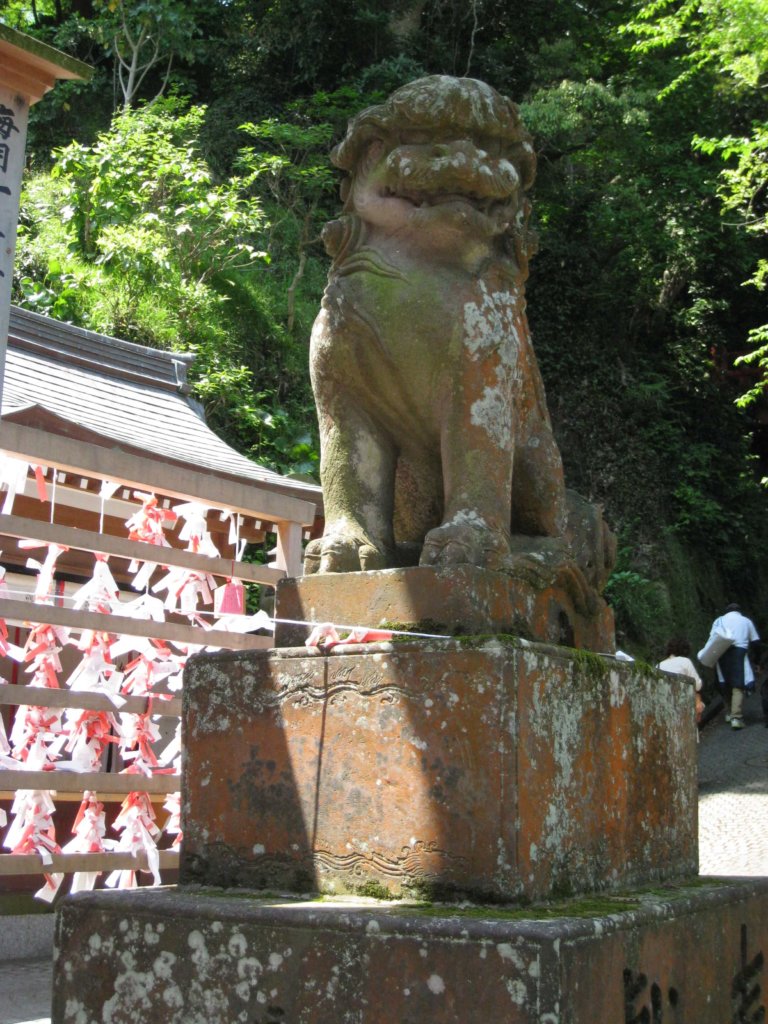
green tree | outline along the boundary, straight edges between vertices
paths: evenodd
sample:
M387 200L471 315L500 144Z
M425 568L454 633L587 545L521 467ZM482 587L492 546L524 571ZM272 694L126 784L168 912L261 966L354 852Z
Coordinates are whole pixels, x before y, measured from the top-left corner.
M205 113L204 107L184 111L173 101L155 109L147 107L115 117L110 132L101 135L91 147L75 143L57 152L53 177L61 181L64 219L75 227L80 255L106 266L116 262L139 279L150 279L157 261L175 270L180 281L207 282L213 274L248 266L265 255L251 244L263 226L263 216L258 199L247 195L241 182L235 179L217 183L195 147Z
M723 219L717 195L720 167L692 144L696 136L714 136L737 115L749 121L749 102L736 103L712 73L681 81L673 98L658 101L658 93L678 74L677 55L664 48L641 53L633 51L630 36L594 23L592 35L584 23L544 43L528 56L533 77L522 107L524 120L533 134L540 163L532 197L539 235L539 253L531 265L527 306L569 484L602 503L621 540L623 584L611 587L612 598L628 605L627 580L649 580L646 595L667 593L657 606L679 631L706 630L706 618L726 593L739 593L746 603L759 591L767 566L752 554L764 535L762 503L750 446L751 420L732 405L735 389L713 370L713 355L743 348L743 335L765 315L758 300L739 288L756 256L756 242L731 218ZM655 641L640 624L640 603L635 602L632 640L645 652ZM610 16L614 25L629 13L630 5L616 5ZM692 611L689 592L707 609L702 613Z
M300 430L278 400L282 381L274 363L277 353L263 357L251 334L261 322L268 342L279 348L269 290L257 287L268 257L260 247L269 231L260 201L241 177L216 182L201 154L199 139L205 108L185 108L179 102L163 100L149 107L120 113L90 147L76 142L57 152L53 170L30 178L23 200L15 299L23 305L107 333L157 347L196 351L193 379L215 427L238 446L274 466L308 468L314 462L305 422ZM237 314L231 309L235 295L245 307ZM306 403L304 395L294 398L294 410Z
M257 124L247 123L240 126L244 133L261 145L243 147L239 152L237 166L243 177L243 185L257 187L272 210L269 250L273 257L296 258L296 270L286 292L287 328L293 331L296 315L296 292L304 275L312 247L320 241L319 231L323 219L321 212L328 199L336 193L336 178L329 164L328 153L333 132L332 124L324 122L302 125L268 119ZM295 240L295 250L289 254L286 247L277 252L278 238L287 235Z
M95 0L99 14L96 30L108 53L112 55L125 109L134 105L150 72L159 72L159 86L154 98L158 98L166 91L175 59L182 58L189 64L195 61L198 37L200 33L197 8L198 0L111 0Z
M768 237L768 101L766 97L768 70L768 0L656 0L643 6L636 17L625 29L636 36L635 51L642 54L661 49L672 50L674 75L659 94L662 100L676 93L684 82L714 74L720 76L720 90L730 95L739 104L735 127L738 131L720 135L695 134L692 144L702 153L719 156L724 162L718 193L727 214L735 214L746 231L755 236ZM756 348L741 361L759 364L764 377L740 399L745 405L760 398L768 387L768 324L762 324L749 331L748 339ZM761 257L747 283L764 292L768 279L768 260Z

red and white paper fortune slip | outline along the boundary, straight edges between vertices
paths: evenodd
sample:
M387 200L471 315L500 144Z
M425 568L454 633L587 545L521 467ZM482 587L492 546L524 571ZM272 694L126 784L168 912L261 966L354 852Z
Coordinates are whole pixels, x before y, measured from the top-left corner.
M18 790L11 810L12 820L3 845L14 854L24 854L35 853L39 855L44 866L52 864L52 854L62 852L56 840L55 828L52 818L55 808L50 792L44 791ZM49 902L54 898L63 880L63 873L44 872L45 882L43 887L34 895Z
M157 840L161 834L160 828L156 825L154 812L149 796L143 792L131 792L124 800L113 827L121 831L122 835L113 848L121 852L127 852L136 857L142 854L146 855L148 865L155 885L161 885ZM136 887L136 869L119 869L110 873L104 882L107 886L122 889Z
M62 853L100 853L112 848L115 842L105 838L106 826L104 807L93 792L85 791L72 828L73 839L62 848ZM70 886L70 891L75 892L93 889L101 872L95 871L87 872L74 872Z
M181 751L180 728L159 752L162 736L150 709L141 716L119 712L126 695L151 697L160 686L169 693L180 690L187 655L205 648L205 630L243 632L274 628L274 620L264 612L246 615L243 583L229 578L220 587L209 573L163 566L160 550L170 546L164 530L174 527L189 552L219 556L207 526L209 507L192 502L166 510L152 493L136 492L141 505L126 522L129 537L155 548L154 560L135 560L128 565L137 598L123 602L106 555L96 553L91 577L71 596L74 606L105 615L104 630L80 630L34 624L23 649L8 643L7 632L0 626L0 656L23 662L32 686L97 692L111 698L115 713L67 709L63 714L46 708L43 693L40 706L19 710L11 738L0 738L0 764L80 772L99 770L107 746L116 746L129 775L178 774ZM96 852L113 849L145 854L154 880L159 881L157 842L160 834L149 797L139 790L127 796L112 828L122 833L119 840L105 838L107 829L103 807L95 794L86 792L74 828L74 837L64 848L69 852ZM34 849L42 854L57 849L53 822L54 804L48 791L17 800L9 833L18 852ZM191 645L117 635L109 631L109 615L114 613L162 623L168 613L183 614L201 627L201 643ZM21 542L26 549L36 553L26 564L36 572L34 599L42 605L54 601L57 559L66 549L59 545ZM367 643L391 639L394 632L358 626L304 623L311 632L306 645L329 648L339 643ZM24 487L29 467L14 460L0 463L0 483L7 491L4 508L10 511L15 494ZM169 797L165 806L170 815L164 831L179 841L178 793ZM239 540L239 515L222 513L229 521L229 540L239 560L246 542ZM64 646L82 656L63 683L60 655ZM121 870L109 875L108 885L136 885L136 870ZM74 888L93 886L98 872L81 872L72 880ZM50 874L40 895L51 899L62 879ZM39 500L47 500L43 469L36 467L35 478ZM104 505L119 485L104 481L101 490L103 524Z
M98 771L107 744L117 744L129 771L147 775L156 770L177 774L181 742L176 734L159 757L151 747L161 736L149 713L138 717L86 710L50 710L42 693L40 706L21 705L10 738L2 730L0 757L5 768L66 768L71 771ZM175 655L164 642L120 637L104 631L68 629L33 623L24 649L9 644L6 624L0 619L0 656L22 662L32 677L29 684L41 688L61 688L61 652L64 645L81 651L82 657L63 685L66 689L95 691L109 696L118 707L124 702L120 693L147 695L158 682L165 681L170 689L178 689L187 653L182 644ZM159 834L148 797L141 793L129 795L115 826L124 833L122 840L104 840L97 847L92 840L95 834L105 832L103 809L93 793L82 807L75 824L75 837L66 848L68 852L94 852L112 847L145 852L155 881L159 881L156 841ZM50 790L30 794L22 790L13 805L11 823L4 845L17 853L36 852L49 864L52 852L59 852L53 821L55 809ZM124 610L105 555L95 554L93 575L72 597L74 607L105 614ZM34 598L41 605L52 602L56 561L65 547L24 540L20 545L28 550L42 549L42 557L28 560L28 567L36 571ZM143 495L143 506L128 525L138 540L165 547L162 526L176 520L175 514L160 509L153 495ZM5 512L11 510L15 494L23 488L28 468L11 459L9 470L7 459L0 469L0 475L6 482ZM145 592L125 609L129 615L164 620L163 603ZM48 873L40 896L53 899L63 876ZM85 871L73 878L73 888L92 886L98 873ZM199 528L190 539L189 548L199 550L210 544ZM135 884L135 871L117 875L117 885ZM116 658L135 654L123 672L117 668ZM46 499L44 483L37 472L39 499ZM179 826L170 819L172 834L177 835ZM144 562L132 566L137 573L144 569ZM117 487L102 489L102 499ZM82 833L92 839L82 846ZM189 587L189 581L181 579L182 590ZM8 594L3 571L0 582ZM1 827L8 823L4 813Z
M39 623L32 626L24 649L9 644L4 622L0 627L0 655L24 662L32 686L62 688L61 648L76 649L83 655L62 685L65 689L94 691L110 697L117 710L124 702L123 695L149 696L160 683L166 691L179 690L187 654L206 647L110 634L107 617L104 630L71 630ZM149 775L158 772L178 774L181 750L180 727L160 754L154 750L162 737L150 712L140 716L80 710L50 711L41 694L41 705L18 711L16 732L0 746L4 766L91 771L99 769L107 745L117 745L128 772ZM138 597L123 603L105 555L96 553L92 575L70 599L75 607L108 615L114 613L162 622L168 612L183 613L205 629L245 632L274 626L266 613L244 615L244 589L240 581L229 579L219 588L210 574L167 568L149 592L161 560L131 562L129 568ZM140 792L128 795L113 827L123 832L121 840L105 839L104 809L94 794L85 794L68 853L120 849L146 853L155 882L159 879L156 842L160 834L148 796ZM182 523L179 535L190 552L219 556L207 527L208 508L195 502L165 510L153 494L134 492L142 504L126 523L130 538L161 548L169 546L164 530ZM34 600L44 605L54 600L57 558L66 550L63 546L23 540L20 545L36 554L26 564L36 572ZM38 796L38 827L30 833L27 827L25 845L16 849L54 849L54 805L49 791ZM15 495L24 488L29 467L18 460L5 460L0 467L0 485L6 488L4 511L11 511ZM239 515L225 511L221 517L230 519L230 541L239 560L246 542L239 540ZM166 829L179 842L178 793L165 802L170 814ZM11 835L15 838L29 812L29 803L21 800L12 813ZM49 500L42 467L33 468L39 500ZM109 884L134 885L136 871L113 872ZM73 879L73 889L93 885L98 872L79 872ZM52 899L62 878L49 875L40 895ZM119 487L105 480L101 489L103 527L104 504ZM166 591L166 601L152 595ZM51 495L55 500L56 474ZM204 611L213 602L214 612Z

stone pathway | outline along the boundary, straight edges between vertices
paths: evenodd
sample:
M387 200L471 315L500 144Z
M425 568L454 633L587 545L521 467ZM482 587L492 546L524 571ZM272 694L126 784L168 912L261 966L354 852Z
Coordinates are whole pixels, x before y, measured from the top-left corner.
M50 1024L51 988L52 972L50 960L18 960L0 964L0 1024Z
M699 746L700 801L699 806L700 872L705 875L768 876L768 730L764 726L758 697L753 696L745 702L745 729L733 731L721 714L703 729ZM51 964L46 959L0 963L0 1024L50 1024Z
M768 732L763 723L759 696L752 694L744 701L745 729L734 731L725 721L722 713L703 730L699 750L699 827L700 873L706 875L768 876Z

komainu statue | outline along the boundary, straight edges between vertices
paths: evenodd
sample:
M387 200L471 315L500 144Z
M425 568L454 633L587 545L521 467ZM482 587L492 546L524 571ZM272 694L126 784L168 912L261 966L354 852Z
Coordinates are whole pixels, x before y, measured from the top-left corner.
M533 243L526 192L535 177L535 155L514 103L480 81L433 75L399 88L384 104L368 108L354 118L331 160L348 174L342 185L343 215L326 226L323 238L333 262L311 343L311 372L319 419L326 522L324 537L311 542L306 551L305 573L346 572L408 565L449 566L466 563L500 572L519 573L522 566L553 575L566 565L582 596L599 591L611 567L615 545L596 508L566 490L560 453L554 438L525 313L524 284Z

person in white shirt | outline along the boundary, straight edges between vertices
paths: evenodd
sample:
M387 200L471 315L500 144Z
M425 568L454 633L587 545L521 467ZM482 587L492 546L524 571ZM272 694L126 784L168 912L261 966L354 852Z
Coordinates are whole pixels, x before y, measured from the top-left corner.
M718 683L726 708L726 721L730 721L732 729L743 729L743 699L745 690L754 688L754 674L749 655L750 645L759 642L760 638L752 621L742 613L739 605L730 603L725 610L725 614L714 621L710 633L710 637L716 633L725 634L733 637L733 644L720 657L716 666Z
M700 694L702 687L702 682L690 657L691 650L689 642L682 638L673 638L666 644L665 658L656 666L662 671L686 676L692 679L694 683L696 720L698 724L704 707Z

